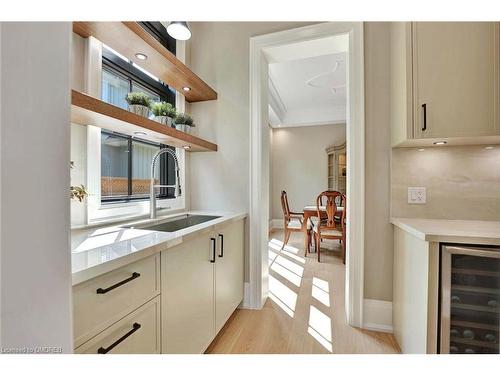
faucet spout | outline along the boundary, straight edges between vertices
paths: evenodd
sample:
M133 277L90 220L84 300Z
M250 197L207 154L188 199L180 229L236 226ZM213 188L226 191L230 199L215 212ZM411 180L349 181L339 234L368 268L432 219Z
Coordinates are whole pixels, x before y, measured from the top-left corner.
M152 159L151 166L150 193L150 218L155 219L157 215L156 200L156 196L155 192L157 187L175 187L174 197L180 197L182 193L180 182L180 171L179 162L175 151L169 148L162 148L154 154ZM176 180L175 185L159 185L155 184L155 168L158 160L162 154L167 154L171 156L174 160L176 173L175 172Z

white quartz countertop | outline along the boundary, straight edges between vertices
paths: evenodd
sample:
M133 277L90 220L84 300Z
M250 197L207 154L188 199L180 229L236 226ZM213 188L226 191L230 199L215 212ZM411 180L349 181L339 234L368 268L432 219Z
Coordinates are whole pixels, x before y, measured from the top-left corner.
M430 242L442 242L471 244L494 245L500 245L500 221L453 220L431 219L399 218L391 218L391 223L421 239Z
M154 220L146 219L122 223L118 225L97 227L81 229L75 229L71 231L72 273L72 281L75 285L164 250L182 243L184 239L201 232L212 230L216 226L225 222L241 220L246 217L246 213L208 212L192 211L174 215L160 216ZM122 228L126 225L140 226L147 224L154 225L185 214L219 216L219 218L173 232L164 232L133 228Z

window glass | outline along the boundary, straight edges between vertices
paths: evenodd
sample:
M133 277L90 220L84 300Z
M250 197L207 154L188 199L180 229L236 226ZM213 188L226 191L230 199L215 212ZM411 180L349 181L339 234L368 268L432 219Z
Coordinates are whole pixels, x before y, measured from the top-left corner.
M103 132L101 136L101 197L126 196L128 195L128 173L129 155L128 140L125 138L109 134Z
M123 78L117 74L111 72L103 69L102 74L102 93L101 97L103 101L114 105L119 107L123 109L127 109L128 107L126 100L126 96L130 90L129 80Z
M132 141L132 195L149 195L150 175L150 168L153 155L161 148L156 145L152 145L136 141ZM159 177L160 175L160 165L159 161L155 171L156 184L160 183ZM156 193L158 194L158 189Z
M137 84L133 82L132 85L132 92L140 92L144 93L149 96L152 100L152 101L157 102L161 101L161 99L159 95L154 93L151 91L146 89L140 85Z

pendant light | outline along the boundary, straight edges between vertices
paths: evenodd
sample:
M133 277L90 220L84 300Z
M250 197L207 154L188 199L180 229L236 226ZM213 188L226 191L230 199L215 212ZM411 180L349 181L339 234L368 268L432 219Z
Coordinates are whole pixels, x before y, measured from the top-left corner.
M170 36L177 40L187 40L191 38L191 32L186 21L172 21L167 27L167 31Z

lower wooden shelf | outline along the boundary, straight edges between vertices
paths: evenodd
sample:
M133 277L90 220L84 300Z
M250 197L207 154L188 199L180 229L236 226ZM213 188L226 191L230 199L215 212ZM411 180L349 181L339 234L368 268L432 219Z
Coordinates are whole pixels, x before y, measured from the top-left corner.
M82 125L91 125L113 131L158 143L161 143L176 147L183 148L190 152L211 151L217 151L217 145L205 140L183 132L138 115L95 98L77 91L72 90L71 122ZM145 133L145 135L138 135L133 133L140 132Z

